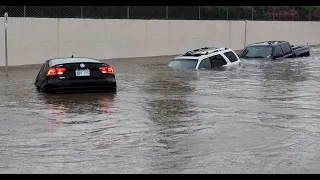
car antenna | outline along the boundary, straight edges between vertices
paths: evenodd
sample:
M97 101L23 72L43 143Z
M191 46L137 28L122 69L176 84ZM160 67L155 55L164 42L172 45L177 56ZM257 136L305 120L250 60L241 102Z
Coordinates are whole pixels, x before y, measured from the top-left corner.
M73 56L72 54L71 58L75 57Z

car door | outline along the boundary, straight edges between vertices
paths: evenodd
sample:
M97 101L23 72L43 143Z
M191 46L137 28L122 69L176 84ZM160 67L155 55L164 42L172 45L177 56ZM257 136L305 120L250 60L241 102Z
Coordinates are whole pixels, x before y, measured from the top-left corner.
M281 45L276 45L274 48L274 57L273 55L274 58L272 59L276 59L284 56L283 49L279 46Z
M36 82L35 83L39 86L41 86L45 80L46 76L45 73L48 66L48 62L46 62L42 65L41 69L40 69L36 79Z
M202 60L199 65L198 69L211 69L211 63L209 58L206 58Z
M284 43L280 45L282 49L284 54L283 57L288 58L292 57L293 56L293 52L289 44L290 43Z

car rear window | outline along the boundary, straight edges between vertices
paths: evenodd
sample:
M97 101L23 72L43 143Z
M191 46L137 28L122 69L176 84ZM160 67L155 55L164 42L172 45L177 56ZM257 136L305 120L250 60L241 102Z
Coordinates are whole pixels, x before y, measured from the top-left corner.
M49 65L49 66L53 66L61 64L77 63L91 62L89 63L100 63L102 62L96 59L86 58L60 58L58 59L54 59L50 60Z
M196 59L173 59L168 65L169 67L176 68L180 68L195 69L198 62L198 60Z

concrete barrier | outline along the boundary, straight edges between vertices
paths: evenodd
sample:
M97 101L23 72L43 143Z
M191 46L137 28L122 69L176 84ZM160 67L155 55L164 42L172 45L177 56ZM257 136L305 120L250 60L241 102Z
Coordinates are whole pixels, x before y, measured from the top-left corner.
M12 66L43 63L45 60L56 57L82 56L91 57L102 59L156 56L179 54L192 49L208 46L225 46L238 50L244 48L244 41L247 44L260 41L269 40L286 40L296 44L320 44L320 22L300 22L290 21L286 22L274 21L247 21L247 33L245 41L245 21L220 21L198 20L138 20L116 19L57 19L35 18L11 18L9 13L8 48L9 66ZM4 28L0 28L0 66L4 66ZM0 24L4 22L4 18L0 18Z

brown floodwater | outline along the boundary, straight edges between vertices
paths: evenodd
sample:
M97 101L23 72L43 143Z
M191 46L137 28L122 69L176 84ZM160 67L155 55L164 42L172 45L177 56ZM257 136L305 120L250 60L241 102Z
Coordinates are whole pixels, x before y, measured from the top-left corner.
M9 77L4 77L4 71L0 70L0 173L320 173L320 53L312 52L310 57L272 61L254 60L242 60L241 67L217 70L177 70L168 68L167 64L171 57L159 57L105 60L115 68L118 90L116 94L100 93L85 93L48 95L37 92L33 84L38 71L39 66L9 68Z

